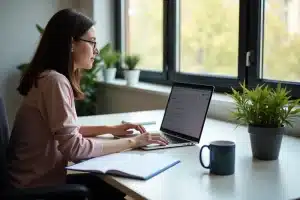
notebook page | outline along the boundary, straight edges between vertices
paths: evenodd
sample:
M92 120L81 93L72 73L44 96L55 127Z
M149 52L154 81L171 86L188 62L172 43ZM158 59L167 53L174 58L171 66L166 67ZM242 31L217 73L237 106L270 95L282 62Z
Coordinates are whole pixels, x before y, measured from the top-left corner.
M66 168L70 170L87 171L98 171L104 173L109 169L113 169L117 166L122 165L122 163L126 162L126 161L131 159L132 155L128 155L120 153L115 153L117 154L112 154L94 158L90 159L74 165L68 167Z
M100 172L105 173L108 171L113 174L115 170L116 171L120 172L116 174L122 175L123 174L132 175L132 177L138 177L141 179L148 179L160 173L170 167L178 163L180 160L161 154L153 153L149 153L142 155L136 153L130 152L121 152L123 153L118 153L94 158L68 167L65 169L81 171Z
M180 161L179 160L162 154L152 153L148 153L148 154L132 156L130 159L126 160L127 161L113 168L116 170L122 172L126 174L131 175L138 177L142 179L147 179L160 173L170 167L178 163Z

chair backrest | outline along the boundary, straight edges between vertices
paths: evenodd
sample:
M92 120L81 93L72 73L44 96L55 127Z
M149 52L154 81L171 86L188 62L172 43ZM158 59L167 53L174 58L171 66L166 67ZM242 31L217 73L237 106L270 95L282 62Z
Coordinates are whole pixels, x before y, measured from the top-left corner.
M7 116L5 107L4 102L2 97L0 95L0 191L8 186L8 173L6 161L6 153L8 145L9 139L9 130Z

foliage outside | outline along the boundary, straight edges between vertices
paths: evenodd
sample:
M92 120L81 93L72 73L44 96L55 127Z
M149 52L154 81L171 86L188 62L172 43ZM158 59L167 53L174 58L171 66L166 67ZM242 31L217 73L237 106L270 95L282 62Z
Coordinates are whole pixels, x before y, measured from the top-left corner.
M140 56L137 54L133 54L135 55L126 55L125 58L125 64L128 70L134 70L139 62L140 60Z
M267 127L271 128L280 127L287 125L292 126L294 119L300 116L300 108L296 108L299 106L300 99L295 100L291 100L291 96L289 96L290 91L287 91L286 88L282 88L279 83L276 88L271 88L265 85L259 85L253 89L246 89L245 84L241 84L242 90L243 91L239 92L232 88L232 94L229 94L235 102L236 108L232 113L234 118L244 124L253 125L251 126Z
M237 76L238 62L239 15L239 1L235 0L181 0L179 36L180 38L180 65L179 70L184 73L203 74L213 74L233 76ZM263 52L263 74L264 78L280 80L295 81L299 82L300 72L300 23L297 16L300 14L300 8L297 6L289 5L299 0L288 1L278 0L265 0L265 14ZM163 44L162 40L163 30L163 0L128 0L130 9L128 23L128 30L126 50L127 53L139 53L143 59L138 68L149 70L162 71L162 66ZM283 3L284 1L289 3L288 9Z

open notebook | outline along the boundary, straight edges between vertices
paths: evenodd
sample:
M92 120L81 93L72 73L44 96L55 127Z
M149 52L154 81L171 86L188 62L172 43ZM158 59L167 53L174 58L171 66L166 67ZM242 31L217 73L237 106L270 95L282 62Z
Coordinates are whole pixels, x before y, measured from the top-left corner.
M141 155L136 153L128 152L123 152L94 158L66 167L66 169L71 170L77 171L92 172L96 172L106 174L121 176L136 179L147 180L153 177L180 162L180 160L163 154L151 153Z

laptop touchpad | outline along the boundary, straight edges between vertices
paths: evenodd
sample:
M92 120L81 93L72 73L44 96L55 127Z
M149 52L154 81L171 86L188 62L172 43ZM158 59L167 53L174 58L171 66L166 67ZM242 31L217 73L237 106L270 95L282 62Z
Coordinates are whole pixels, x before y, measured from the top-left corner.
M146 147L151 147L162 146L159 144L154 143L152 144L146 145Z

